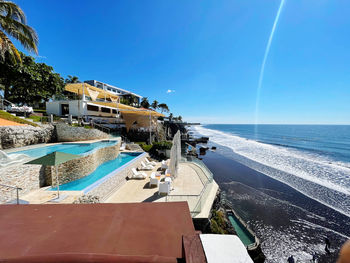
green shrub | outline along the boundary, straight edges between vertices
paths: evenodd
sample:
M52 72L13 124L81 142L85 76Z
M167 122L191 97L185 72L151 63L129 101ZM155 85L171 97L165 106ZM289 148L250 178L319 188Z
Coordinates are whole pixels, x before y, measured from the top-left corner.
M46 113L46 109L34 109L33 111L35 112L42 113Z
M218 226L217 222L213 219L212 218L210 222L211 222L210 228L212 233L215 234L225 234L225 232L222 228Z
M168 149L171 149L172 145L172 142L170 141L163 141L159 142L154 142L153 145L154 149L164 150Z
M225 234L227 233L226 229L225 231L226 225L223 212L214 210L212 212L211 225L211 229L212 233L221 234Z
M149 152L153 147L152 143L151 145L149 145L144 142L134 142L137 144L146 152Z
M144 151L148 152L152 149L153 145L142 144L144 145L141 146Z

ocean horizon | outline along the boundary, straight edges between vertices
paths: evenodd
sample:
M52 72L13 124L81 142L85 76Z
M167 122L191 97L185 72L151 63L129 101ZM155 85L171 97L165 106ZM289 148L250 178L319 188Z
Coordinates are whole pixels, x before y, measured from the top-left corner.
M240 214L258 234L262 241L263 250L267 257L267 262L279 262L291 255L296 255L299 260L306 261L311 259L313 252L323 257L320 262L331 262L336 260L333 254L331 259L324 253L324 238L329 236L335 249L350 237L350 125L248 125L208 124L190 128L196 136L205 136L209 137L208 147L217 146L217 151L209 151L201 157L206 165L212 170L215 179L230 201Z
M201 135L210 137L211 142L230 148L236 156L243 158L239 161L251 168L263 173L292 187L306 195L350 217L350 125L278 125L208 124L194 127L193 131Z

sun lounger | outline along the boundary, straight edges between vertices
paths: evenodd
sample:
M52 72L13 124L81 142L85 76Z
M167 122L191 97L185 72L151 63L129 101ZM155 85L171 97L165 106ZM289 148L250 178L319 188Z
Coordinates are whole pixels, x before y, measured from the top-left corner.
M141 169L144 170L153 170L154 167L151 165L146 165L142 160L141 162Z
M163 160L161 165L161 169L167 169L168 168L168 164L167 161Z
M154 172L153 171L150 177L150 181L149 183L150 187L154 186L158 186L159 185L159 181L161 181L157 178L156 177L156 173Z
M156 162L152 161L149 161L148 158L145 158L145 161L147 165L149 165L156 166Z
M120 149L121 151L125 151L126 147L125 143L123 143L120 147Z
M159 195L168 195L170 191L170 184L167 182L163 182L159 184Z
M146 173L137 171L135 168L132 168L132 170L133 176L132 174L131 179L144 179L148 176L147 175Z

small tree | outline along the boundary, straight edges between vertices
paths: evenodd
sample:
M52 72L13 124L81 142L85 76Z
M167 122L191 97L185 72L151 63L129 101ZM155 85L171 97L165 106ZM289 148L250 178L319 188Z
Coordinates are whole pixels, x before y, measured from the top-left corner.
M169 109L167 105L168 104L162 103L158 105L158 107L161 111L162 113L165 112L169 112Z
M65 80L65 84L72 83L81 83L81 82L77 76L74 76L68 75L66 79Z
M151 105L151 107L155 110L159 107L157 99L156 101L155 99Z
M141 103L141 107L148 109L150 106L150 104L147 97L143 97Z
M20 53L22 62L21 64L12 64L7 61L0 63L0 83L2 84L4 91L4 97L9 100L15 103L25 104L31 104L45 100L46 100L57 94L61 94L63 90L64 84L63 78L59 74L54 72L52 67L47 65L44 63L36 63L33 57Z

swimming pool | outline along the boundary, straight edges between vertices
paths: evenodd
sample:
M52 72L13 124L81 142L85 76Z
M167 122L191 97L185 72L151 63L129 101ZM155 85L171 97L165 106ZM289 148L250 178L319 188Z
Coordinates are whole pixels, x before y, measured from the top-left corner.
M95 150L106 147L115 145L117 142L117 140L110 140L106 141L102 141L91 143L66 143L48 146L45 146L26 150L14 152L8 154L24 154L34 158L38 158L46 155L56 151L73 154L80 155L85 155Z
M59 188L62 191L81 191L92 185L117 169L127 164L142 154L143 153L120 153L116 159L106 162L97 167L95 171L88 175L84 177L74 181L60 185ZM48 189L51 190L57 190L56 187Z
M237 234L237 235L244 245L247 246L255 243L255 238L243 225L235 216L233 213L229 212L228 215L229 220L232 225L234 228Z

